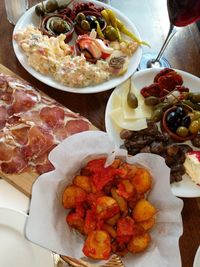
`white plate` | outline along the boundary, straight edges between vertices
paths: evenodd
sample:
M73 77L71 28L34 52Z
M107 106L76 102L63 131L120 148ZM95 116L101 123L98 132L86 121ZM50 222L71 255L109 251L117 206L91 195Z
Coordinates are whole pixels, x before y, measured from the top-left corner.
M189 175L184 175L182 181L177 183L173 183L171 186L172 190L174 194L175 195L179 197L200 197L200 186L195 185L188 176ZM112 99L114 91L113 92L108 101L105 114L105 122L106 130L109 135L114 141L117 146L119 146L123 144L123 140L121 139L119 134L121 130L118 126L113 123L109 115L109 114L112 109ZM145 86L146 86L150 85L153 81L154 76L162 69L147 69L138 72L134 74L132 78L134 84L136 88L141 89ZM175 70L183 76L184 85L194 92L199 92L200 84L200 79L197 77L183 71L177 70ZM114 90L121 90L122 87L120 85Z
M197 250L194 261L193 266L194 267L200 267L200 245L199 248Z
M53 260L53 256L51 252L41 247L37 246L29 241L24 237L24 233L27 215L21 212L10 209L0 207L0 267L9 267L13 266L18 267L53 267L54 265Z
M82 88L74 88L65 86L59 83L54 80L50 76L44 75L38 72L31 67L28 63L25 54L15 41L13 40L13 45L14 51L19 61L26 70L33 76L44 83L50 86L67 92L82 93L94 93L108 90L115 87L124 81L134 73L136 69L139 64L142 54L142 48L138 46L138 48L131 58L127 72L123 75L119 77L114 78L110 80L100 84L86 87ZM15 27L13 33L14 35L18 31L26 27L26 25L32 24L38 27L39 23L39 19L35 13L35 7L32 7L20 18ZM133 23L124 15L121 12L114 8L96 1L91 1L97 6L104 6L111 9L115 12L117 16L134 34L140 38L138 31ZM86 0L82 0L82 2L90 2Z

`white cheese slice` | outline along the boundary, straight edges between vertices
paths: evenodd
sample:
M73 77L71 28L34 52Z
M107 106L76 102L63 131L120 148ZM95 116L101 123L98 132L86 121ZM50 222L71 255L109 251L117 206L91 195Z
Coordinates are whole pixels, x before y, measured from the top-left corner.
M118 126L123 129L134 130L136 131L139 130L146 128L147 128L147 123L145 118L137 119L129 119L131 120L124 119L122 109L120 106L119 108L113 109L109 114L114 123Z
M132 82L132 87L131 89L137 98L138 102L138 107L135 109L130 108L127 102L127 96L129 91L130 83L131 82L129 78L128 83L127 81L122 85L123 87L121 98L122 98L122 105L123 115L125 119L133 119L150 118L151 116L151 109L149 106L145 105L143 96L140 93L135 87L133 83Z
M199 158L195 155L195 151L194 154L193 154L189 152L189 153L186 154L186 159L184 163L184 166L186 170L186 172L190 177L193 182L200 185L200 163ZM196 152L199 153L199 152L200 151Z
M112 103L111 106L112 104L112 109L120 108L121 106L121 95L116 91L114 91L112 99Z

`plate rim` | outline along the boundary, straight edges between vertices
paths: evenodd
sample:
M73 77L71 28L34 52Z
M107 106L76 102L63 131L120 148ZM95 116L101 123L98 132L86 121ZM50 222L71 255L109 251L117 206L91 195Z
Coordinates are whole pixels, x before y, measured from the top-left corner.
M94 93L103 92L111 89L117 86L122 83L132 75L136 70L140 62L142 55L143 50L142 45L137 48L136 54L136 58L130 66L131 60L130 60L128 69L126 73L122 76L117 77L96 85L92 85L85 87L77 88L73 87L69 87L62 84L53 79L53 77L41 74L42 73L38 72L32 67L28 65L27 58L25 54L21 49L15 40L12 37L12 45L15 55L22 66L25 70L35 78L41 82L49 86L62 91L73 93L87 94ZM131 27L138 38L141 39L140 33L134 23L124 14L119 10L112 6L106 4L99 1L93 0L92 2L98 6L106 7L111 9L117 13L122 19L126 21L129 27ZM15 26L13 32L13 37L16 32L16 31L20 30L20 26L24 21L27 17L32 15L34 11L36 4L26 11L18 21ZM79 0L82 2L90 2L90 0ZM47 82L44 81L47 76Z
M193 265L193 267L198 267L200 266L197 266L198 260L200 263L200 246L199 246L195 254Z
M188 192L186 193L182 193L181 194L180 189L176 188L179 186L177 185L181 186L181 182L179 183L171 184L171 189L174 195L178 197L191 198L193 198L200 197L200 187L193 193ZM119 90L118 88L122 85L119 85L114 89L109 98L106 106L105 115L105 125L106 131L113 140L114 142L112 135L108 129L108 125L111 123L112 124L108 114L110 111L110 109L108 109L111 104L111 101L115 90ZM150 69L145 69L134 73L131 77L132 80L134 80L134 78L139 78L143 77L143 75L150 73L156 73L165 68L152 68ZM195 82L199 82L200 85L200 78L188 72L174 68L170 68L176 71L185 77L186 77L190 79L194 79ZM188 177L184 178L186 179L191 179ZM188 181L191 182L192 184L194 183L190 180ZM199 186L197 185L196 185L197 187Z
M0 206L0 214L8 214L9 217L13 217L13 220L7 224L6 225L6 220L0 216L0 225L7 226L10 228L14 229L28 242L30 242L31 247L39 249L46 251L48 251L42 247L38 246L32 242L27 239L25 235L25 229L27 221L28 215L24 212L20 210L9 207L5 207L1 205ZM54 267L53 254L50 250L49 252L49 255L48 264L52 264L48 267ZM20 222L20 225L18 225L24 229L24 232L17 228L16 229L14 223L17 223L15 222ZM53 260L50 260L50 256L51 258Z

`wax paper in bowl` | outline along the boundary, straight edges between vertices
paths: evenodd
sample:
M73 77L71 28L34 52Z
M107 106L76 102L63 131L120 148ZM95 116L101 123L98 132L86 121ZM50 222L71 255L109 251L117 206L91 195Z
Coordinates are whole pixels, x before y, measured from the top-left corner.
M66 217L68 210L64 209L62 205L62 195L65 188L82 167L90 160L104 156L108 157L107 164L111 163L115 156L120 157L129 163L136 163L144 166L150 171L153 177L153 187L148 198L151 203L156 207L158 211L156 219L156 223L150 233L152 238L150 246L143 252L135 255L128 253L122 260L126 267L172 267L181 267L179 247L179 238L182 233L182 225L181 212L183 205L182 201L172 194L169 181L170 170L166 165L164 159L157 155L146 153L142 153L132 157L128 156L126 151L122 149L117 149L106 133L99 131L89 131L76 134L67 138L50 153L49 158L56 170L44 174L39 177L33 186L29 217L27 222L26 233L27 238L35 243L59 254L79 258L85 257L82 251L84 241L84 237L69 227L66 222ZM99 260L98 264L102 264Z

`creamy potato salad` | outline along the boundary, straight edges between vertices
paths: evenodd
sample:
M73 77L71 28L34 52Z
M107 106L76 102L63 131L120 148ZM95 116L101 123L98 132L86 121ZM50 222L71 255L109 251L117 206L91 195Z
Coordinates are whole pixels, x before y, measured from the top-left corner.
M30 25L15 34L14 38L26 54L28 60L28 64L40 73L52 76L57 81L69 87L84 87L101 83L121 74L123 74L127 69L130 58L137 48L138 44L132 41L119 43L115 41L116 42L110 44L109 48L103 44L103 41L94 37L86 36L85 40L81 40L83 45L90 40L91 44L95 42L96 47L102 47L102 51L106 51L108 53L105 59L100 58L94 63L88 62L83 53L77 54L77 53L73 46L71 46L65 43L65 35L61 34L57 37L48 37L47 35L43 35L39 29L31 25ZM118 64L123 61L123 67L119 68Z

